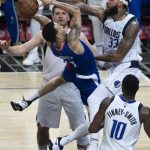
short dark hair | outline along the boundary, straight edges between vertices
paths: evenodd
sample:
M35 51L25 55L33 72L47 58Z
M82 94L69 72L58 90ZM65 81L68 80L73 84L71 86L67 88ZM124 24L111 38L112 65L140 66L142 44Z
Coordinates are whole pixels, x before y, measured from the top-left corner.
M126 94L131 95L135 95L139 88L139 81L137 77L133 75L129 74L130 75L125 76L122 82L122 88L123 94L125 91Z
M46 24L43 28L42 32L43 38L47 41L51 42L55 42L56 40L57 31L54 27L54 23L52 22L50 22Z

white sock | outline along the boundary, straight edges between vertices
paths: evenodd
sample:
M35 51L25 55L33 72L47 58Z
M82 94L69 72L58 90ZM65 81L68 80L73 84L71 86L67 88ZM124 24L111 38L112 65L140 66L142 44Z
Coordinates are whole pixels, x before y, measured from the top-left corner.
M69 134L69 135L62 138L60 142L60 145L64 146L65 145L71 142L72 142L72 141L84 136L88 135L89 133L88 129L90 124L88 123L84 124L83 124L76 128L76 130L75 130Z
M19 103L18 101L19 105L22 105L20 106L24 109L28 107L32 102L39 98L39 94L37 90L34 94L26 98L23 97L23 101L22 99Z
M38 91L37 91L30 96L24 99L27 101L33 101L39 98L40 97Z

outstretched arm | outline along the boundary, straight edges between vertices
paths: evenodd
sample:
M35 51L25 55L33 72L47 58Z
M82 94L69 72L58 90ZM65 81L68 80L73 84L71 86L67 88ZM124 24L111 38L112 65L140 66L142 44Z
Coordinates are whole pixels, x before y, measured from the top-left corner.
M78 6L80 8L81 12L86 13L93 16L98 17L102 22L105 15L105 9L101 6L90 6L84 3L78 3L74 5Z
M150 108L148 107L143 107L141 110L140 115L140 119L143 124L144 129L149 138L150 138Z
M10 42L5 40L1 40L3 41L0 40L0 49L1 48L8 52L9 54L17 56L21 56L30 51L37 46L44 43L44 40L42 36L41 32L40 32L36 34L32 39L27 42L26 42L23 44L15 46L10 46Z

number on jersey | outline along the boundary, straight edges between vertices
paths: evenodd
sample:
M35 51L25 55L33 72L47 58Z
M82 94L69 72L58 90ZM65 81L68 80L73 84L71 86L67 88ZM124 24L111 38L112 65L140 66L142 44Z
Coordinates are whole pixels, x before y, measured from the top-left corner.
M110 136L111 138L115 138L117 140L121 140L123 138L124 134L127 124L122 122L118 122L117 120L113 120L113 123Z

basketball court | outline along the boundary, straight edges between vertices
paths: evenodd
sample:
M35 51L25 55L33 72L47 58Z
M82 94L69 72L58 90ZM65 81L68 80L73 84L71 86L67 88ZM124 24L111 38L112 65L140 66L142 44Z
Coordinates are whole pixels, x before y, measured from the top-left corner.
M35 121L38 101L31 105L29 108L22 112L16 112L11 108L10 103L11 100L18 100L22 98L22 95L27 96L34 92L36 90L40 87L41 79L41 73L39 72L21 73L15 72L17 73L1 73L0 76L0 111L0 150L37 150L36 137L36 123ZM142 80L140 85L140 89L136 97L139 101L146 105L150 107L150 81L143 74ZM65 113L63 112L65 111L62 112L60 128L58 129L51 129L51 138L55 138L59 136L63 136L69 133L70 131ZM138 143L136 145L136 150L149 150L150 148L150 144L149 140L147 136L142 129ZM73 142L65 147L64 150L77 150L75 142ZM106 73L102 72L102 78L106 77Z

